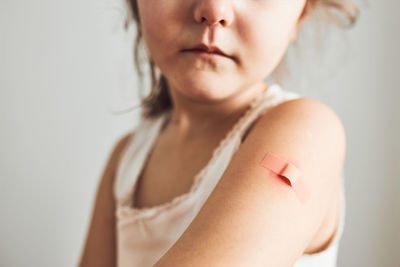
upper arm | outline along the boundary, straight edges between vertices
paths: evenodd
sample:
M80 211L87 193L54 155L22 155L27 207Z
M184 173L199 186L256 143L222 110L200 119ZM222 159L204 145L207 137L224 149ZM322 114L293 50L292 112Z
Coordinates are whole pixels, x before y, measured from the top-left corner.
M115 224L115 206L113 192L112 190L117 167L119 159L122 153L130 139L133 133L128 133L123 136L116 142L108 159L99 182L97 189L94 206L92 212L91 220L86 237L86 241L80 259L79 267L87 267L116 266L116 247Z
M340 176L345 154L345 132L340 120L328 106L310 98L301 98L284 102L271 109L261 117L236 153L211 194L190 225L178 240L155 266L274 266L278 267L292 266L305 249L318 229L335 194L340 185ZM268 151L286 159L296 166L301 172L301 178L308 188L309 194L307 202L302 203L288 185L259 164Z

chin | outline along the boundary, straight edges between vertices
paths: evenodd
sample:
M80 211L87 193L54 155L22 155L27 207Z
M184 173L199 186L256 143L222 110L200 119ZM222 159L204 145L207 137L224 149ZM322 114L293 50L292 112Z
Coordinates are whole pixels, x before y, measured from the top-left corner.
M234 92L235 88L234 84L224 79L221 79L221 77L217 78L213 75L200 75L196 77L191 76L185 79L181 79L178 83L178 87L182 90L184 94L190 96L195 97L199 99L209 99L217 100L222 99L228 96Z

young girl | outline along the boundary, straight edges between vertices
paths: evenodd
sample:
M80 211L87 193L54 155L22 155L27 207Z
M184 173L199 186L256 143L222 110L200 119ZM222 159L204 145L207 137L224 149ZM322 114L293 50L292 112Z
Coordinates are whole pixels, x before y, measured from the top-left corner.
M99 185L89 229L79 267L117 266L121 267L134 266L269 266L276 267L335 266L339 242L344 226L345 205L342 173L346 146L345 133L340 120L333 110L323 103L282 89L279 84L265 81L276 71L288 48L297 38L297 34L303 23L316 9L342 12L353 24L358 8L349 0L130 0L129 7L138 27L137 46L143 39L150 61L153 85L151 94L144 102L142 120L136 129L120 139L112 152ZM285 168L280 171L275 168L277 164L284 164Z

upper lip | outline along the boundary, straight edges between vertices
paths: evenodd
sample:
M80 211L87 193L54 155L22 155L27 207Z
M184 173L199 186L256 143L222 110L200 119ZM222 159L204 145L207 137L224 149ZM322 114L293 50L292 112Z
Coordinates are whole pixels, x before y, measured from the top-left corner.
M196 45L196 46L189 49L185 49L184 51L202 50L209 53L214 53L222 55L227 57L232 58L232 57L223 52L223 51L216 46L209 46L205 44L201 43L203 44Z

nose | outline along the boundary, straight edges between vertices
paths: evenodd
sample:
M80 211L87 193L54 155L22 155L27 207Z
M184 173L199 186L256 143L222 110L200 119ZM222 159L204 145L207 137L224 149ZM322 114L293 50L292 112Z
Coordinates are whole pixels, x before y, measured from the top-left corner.
M196 22L205 24L209 26L221 25L225 27L231 25L233 20L233 7L232 0L195 0L194 14L194 18Z

